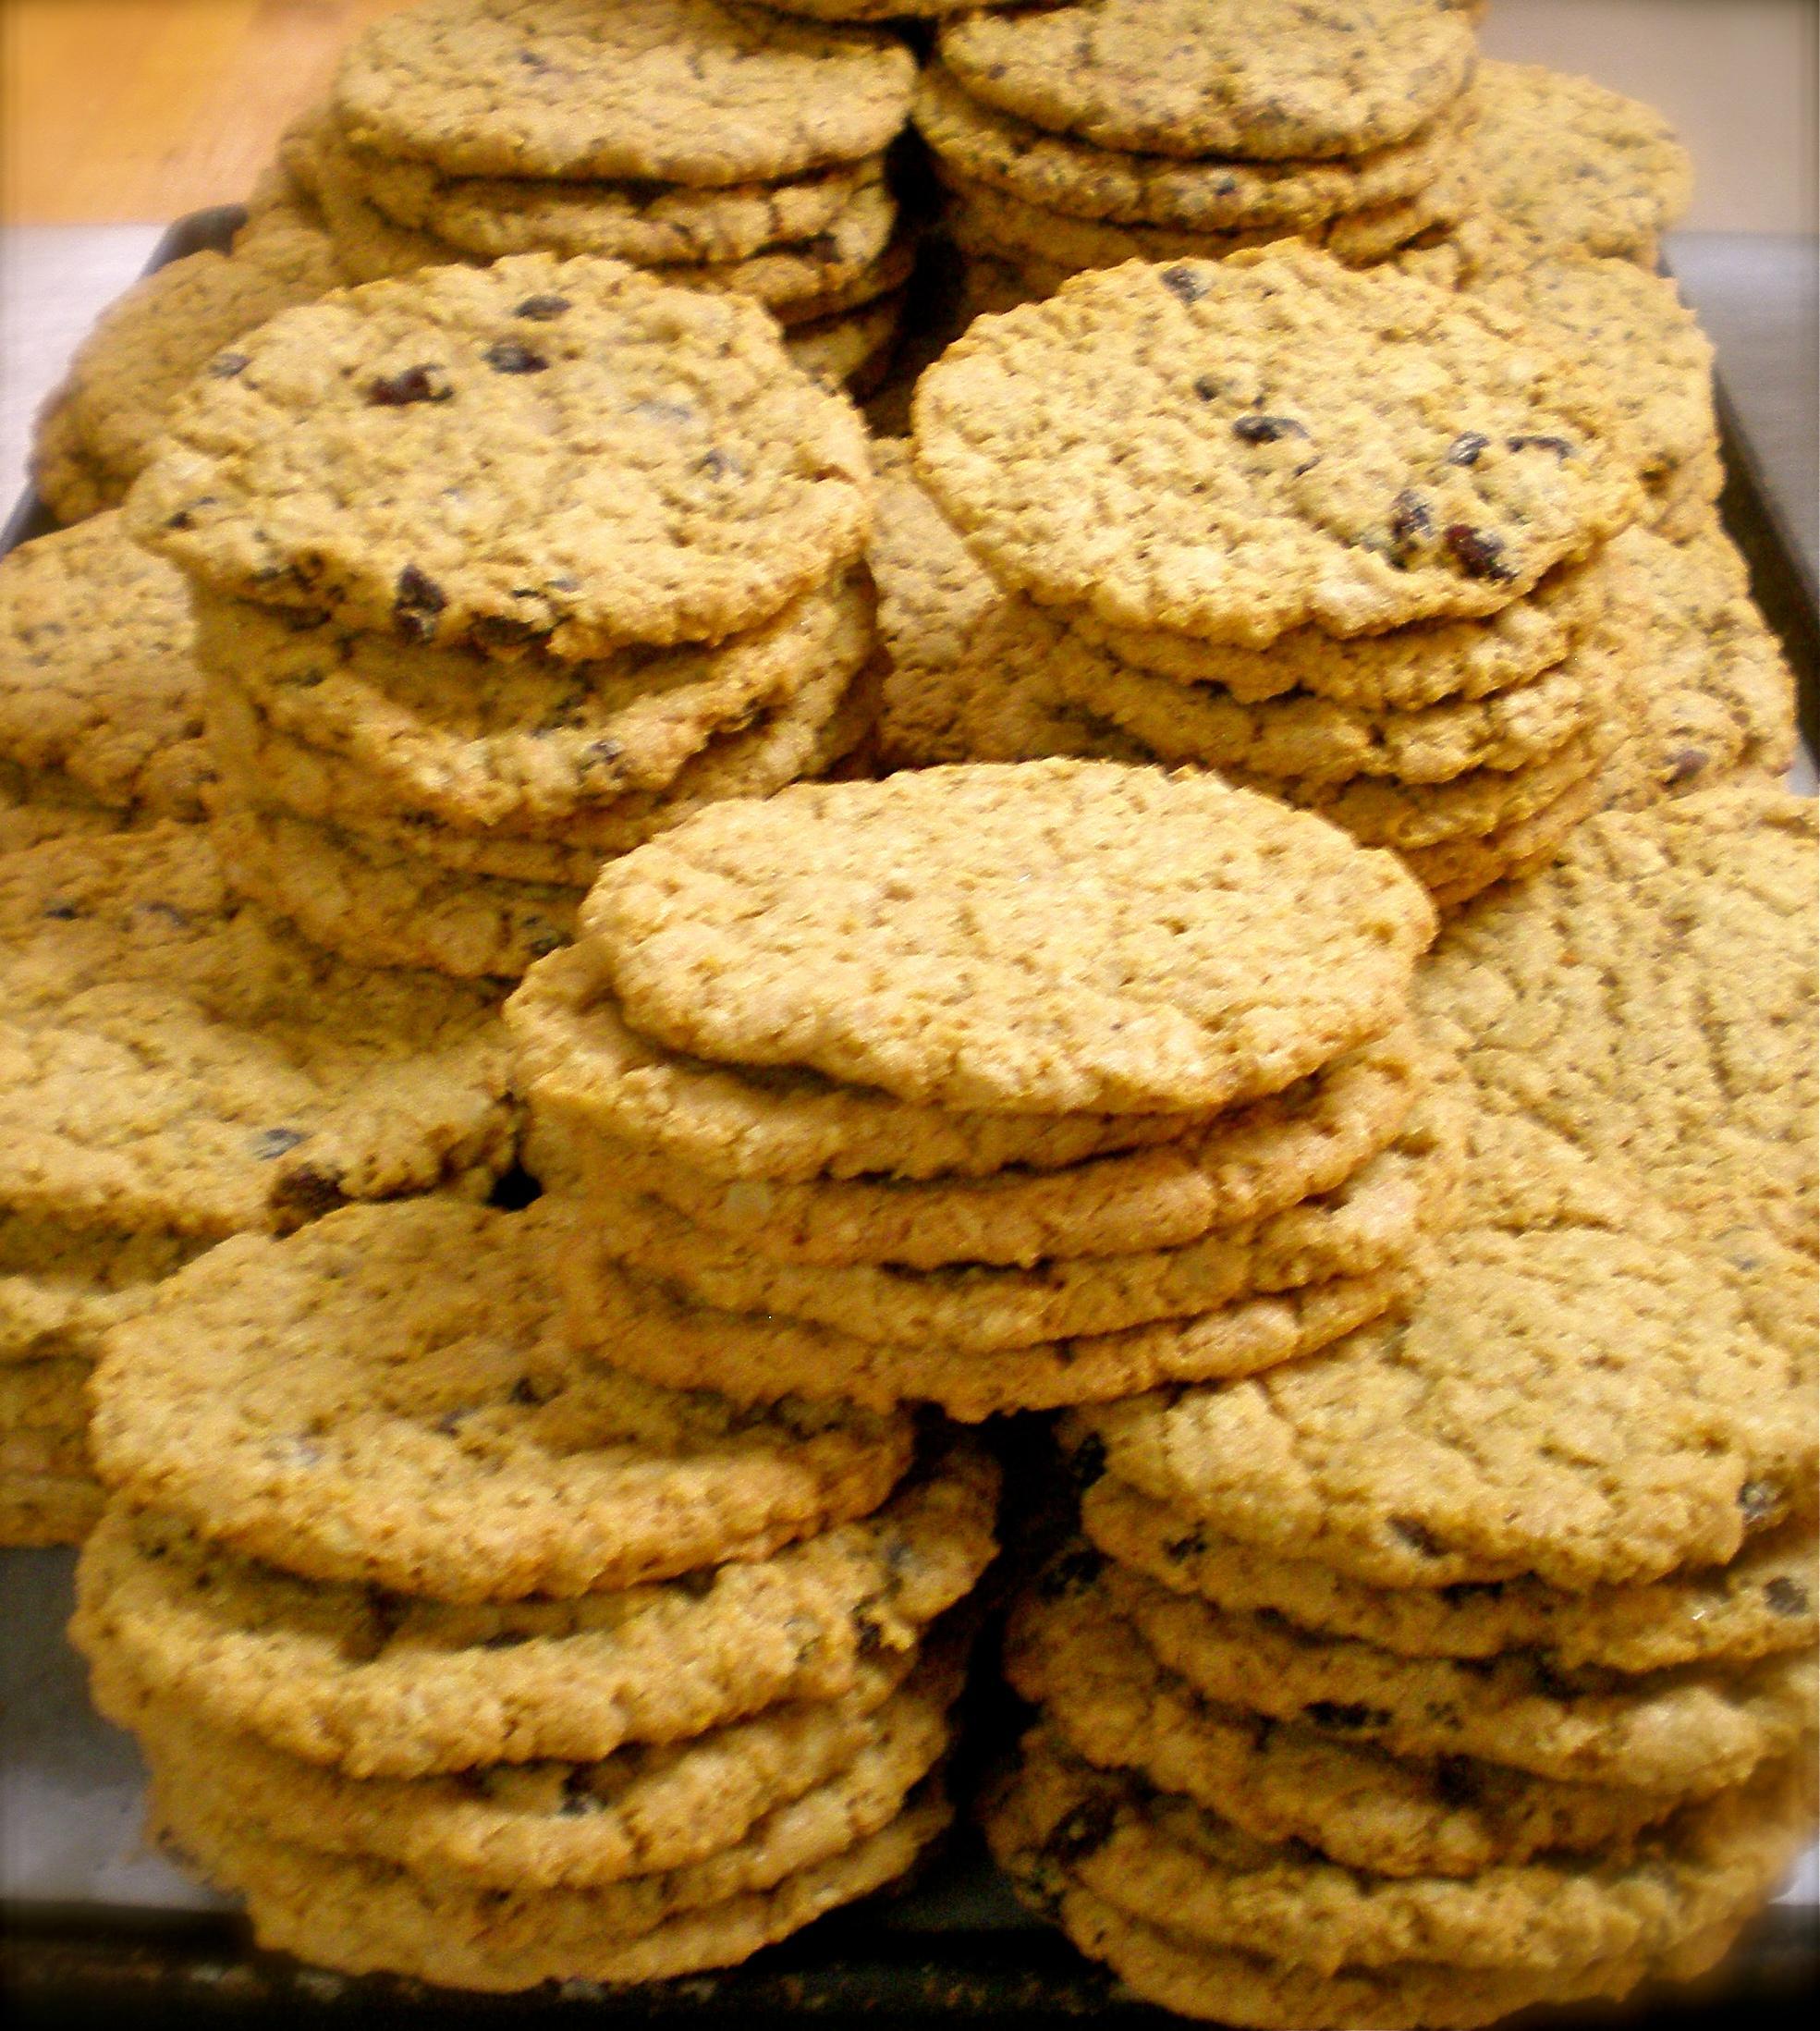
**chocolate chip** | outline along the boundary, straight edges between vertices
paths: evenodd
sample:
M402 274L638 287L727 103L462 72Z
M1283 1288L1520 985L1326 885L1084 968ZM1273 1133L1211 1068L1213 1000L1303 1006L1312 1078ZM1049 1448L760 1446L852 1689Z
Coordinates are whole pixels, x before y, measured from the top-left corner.
M279 1127L263 1132L255 1140L253 1155L260 1160L273 1160L299 1145L306 1139L305 1132L287 1127Z
M1336 1731L1355 1731L1386 1726L1392 1718L1387 1711L1359 1703L1339 1703L1322 1701L1309 1704L1302 1710L1316 1727Z
M210 377L226 379L238 375L250 362L250 356L242 352L226 351L217 354L207 364L205 371Z
M564 315L571 306L570 300L556 294L539 294L528 298L516 306L510 314L518 318L537 322L551 322Z
M1779 1513L1784 1505L1783 1490L1774 1483L1764 1480L1753 1480L1743 1485L1738 1494L1737 1502L1747 1522L1752 1524L1760 1523Z
M1561 462L1574 455L1575 447L1571 442L1562 437L1545 434L1514 435L1508 440L1509 448L1514 452L1529 448L1543 449L1553 452Z
M1159 278L1163 285L1184 304L1191 304L1206 295L1210 286L1191 266L1179 264L1161 270Z
M433 363L422 363L404 369L394 374L376 378L368 387L367 399L372 406L399 407L426 402L438 403L451 398L455 390L443 369Z
M1502 560L1503 540L1492 532L1476 531L1463 521L1448 524L1444 533L1444 539L1449 551L1468 577L1496 581L1509 581L1516 576L1514 569Z
M1240 416L1231 423L1234 434L1247 444L1259 445L1274 443L1289 436L1307 438L1308 433L1299 422L1289 418L1252 413Z
M1425 1558L1440 1557L1446 1549L1445 1545L1416 1519L1399 1516L1390 1519L1389 1527L1393 1535L1408 1547Z
M1783 1576L1769 1582L1765 1590L1765 1597L1771 1609L1777 1614L1792 1618L1803 1616L1808 1612L1810 1601L1807 1590L1789 1578Z
M516 340L505 339L495 342L484 349L482 357L495 372L510 374L524 374L540 373L547 370L549 363L547 357Z
M1447 463L1460 467L1472 467L1490 444L1490 438L1483 434L1468 432L1460 435L1449 445L1444 456Z
M399 634L410 642L431 641L435 631L435 618L446 607L446 598L440 587L415 565L406 565L397 578L393 610L394 621Z
M1117 1805L1110 1796L1099 1795L1083 1802L1057 1822L1042 1843L1041 1854L1044 1859L1064 1869L1088 1858L1103 1847L1110 1838L1117 1823Z

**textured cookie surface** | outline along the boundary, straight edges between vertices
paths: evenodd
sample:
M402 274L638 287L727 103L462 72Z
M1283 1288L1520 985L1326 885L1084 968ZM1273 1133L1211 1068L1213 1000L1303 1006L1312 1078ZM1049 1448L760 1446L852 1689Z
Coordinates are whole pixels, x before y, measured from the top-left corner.
M788 362L774 325L754 305L665 288L617 263L528 255L480 269L451 267L340 294L263 326L192 398L135 495L128 527L214 588L290 606L326 608L341 620L417 643L541 644L579 658L627 643L717 637L767 619L859 551L869 521L869 484L861 424L845 402L808 383Z
M983 12L942 31L942 59L969 92L1039 125L1113 148L1180 155L1217 153L1264 158L1353 153L1407 137L1457 94L1472 74L1473 34L1466 12L1422 0L1360 0L1342 8L1310 9L1288 0L1252 0L1210 7L1194 0L1078 0L1057 8Z
M0 1364L65 1356L94 1357L103 1333L163 1278L175 1271L208 1244L155 1230L128 1233L100 1227L85 1227L0 1209Z
M1350 636L1418 619L1493 613L1631 518L1637 491L1607 401L1581 366L1523 340L1506 312L1389 273L1357 274L1312 251L1277 248L1217 263L1188 262L1079 275L1055 298L976 324L920 383L913 410L918 471L998 579L1047 604L1089 610L1108 623L1263 646L1302 624Z
M290 1754L360 1775L417 1776L500 1762L599 1760L629 1743L675 1743L787 1699L832 1700L853 1690L875 1655L911 1648L928 1623L972 1587L992 1553L996 1471L979 1455L956 1451L870 1517L836 1526L766 1560L727 1564L702 1577L572 1598L450 1607L344 1584L306 1582L210 1546L178 1523L115 1507L88 1548L73 1638L86 1654L118 1666L152 1695L176 1701L207 1724L250 1732Z
M1703 1255L1684 1223L1659 1214L1624 1174L1602 1172L1545 1130L1509 1118L1480 1119L1469 1151L1463 1221L1440 1242L1435 1274L1412 1315L1369 1328L1322 1360L1218 1389L1138 1401L1093 1414L1114 1472L1228 1535L1390 1586L1436 1586L1533 1574L1565 1587L1655 1578L1680 1566L1731 1559L1751 1527L1794 1503L1813 1473L1814 1421L1800 1363L1750 1325L1716 1259Z
M881 784L798 788L763 805L723 805L608 870L584 912L632 1026L672 1047L737 1063L803 1065L917 1102L1024 1112L1153 1111L1216 1107L1278 1089L1394 1022L1415 956L1429 936L1427 906L1390 863L1360 852L1322 826L1249 794L1112 765L1057 762L1022 769L990 765L902 774Z
M527 177L650 178L708 186L781 177L874 153L906 123L915 75L914 56L900 41L871 31L795 21L759 7L723 6L719 0L625 0L606 10L591 0L437 0L374 23L344 56L333 92L338 115L355 142L460 173Z
M725 1558L761 1558L794 1537L877 1505L910 1459L909 1425L825 1407L782 1406L770 1417L734 1413L719 1401L657 1390L569 1353L559 1337L547 1222L435 1199L391 1207L349 1209L283 1242L239 1236L164 1287L151 1307L117 1331L97 1382L96 1454L103 1476L138 1503L187 1518L218 1541L316 1578L362 1580L446 1600L581 1593L662 1578Z
M193 819L201 814L200 790L208 775L184 583L179 575L128 540L111 511L74 528L21 545L0 563L0 642L5 643L5 667L0 676L0 755L30 772L57 772L78 792L102 804L149 816Z
M1582 79L1535 66L1487 61L1479 67L1473 95L1477 116L1474 141L1485 202L1520 263L1544 253L1578 251L1654 263L1656 238L1684 214L1692 192L1692 162L1662 115L1652 107Z

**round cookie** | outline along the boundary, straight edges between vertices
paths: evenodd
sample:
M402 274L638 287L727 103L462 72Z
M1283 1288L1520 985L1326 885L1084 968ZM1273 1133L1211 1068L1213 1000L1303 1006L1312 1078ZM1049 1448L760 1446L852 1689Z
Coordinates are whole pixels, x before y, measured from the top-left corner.
M827 1860L788 1876L774 1887L682 1912L643 1934L614 1932L604 1926L600 1897L585 1892L469 1891L360 1859L324 1857L305 1849L249 1840L218 1824L197 1823L166 1793L164 1828L186 1845L214 1880L244 1894L260 1944L350 1973L387 1972L466 1989L513 1991L557 1982L643 1983L731 1964L809 1925L823 1914L877 1890L904 1874L952 1817L939 1792L924 1788L887 1825Z
M1657 237L1685 213L1692 193L1692 163L1662 114L1586 80L1538 66L1486 61L1478 69L1472 98L1477 119L1472 137L1484 202L1495 216L1508 258L1521 264L1547 254L1573 251L1628 259L1648 268L1655 263Z
M152 1231L126 1232L71 1225L55 1218L24 1215L0 1205L0 1364L66 1357L94 1358L104 1333L146 1297L153 1287L209 1244L175 1234Z
M1343 1865L1387 1876L1477 1877L1489 1866L1519 1865L1539 1854L1620 1852L1645 1828L1665 1820L1685 1802L1685 1793L1608 1787L1541 1777L1467 1756L1395 1757L1370 1741L1341 1740L1298 1719L1276 1721L1207 1698L1161 1664L1095 1579L1071 1573L1085 1561L1076 1553L1015 1614L1007 1649L1007 1676L1078 1754L1099 1767L1134 1769L1162 1791L1186 1794L1261 1841L1300 1841Z
M667 1051L628 1027L612 996L601 956L584 945L538 963L507 1004L507 1020L517 1049L519 1083L535 1103L715 1178L803 1183L816 1179L988 1177L1013 1164L1049 1173L1092 1157L1170 1143L1198 1126L1194 1115L1008 1116L912 1107L879 1091L842 1086L807 1071L754 1071L715 1065Z
M782 1701L837 1699L858 1684L873 1655L915 1646L928 1623L971 1589L992 1555L997 1471L982 1454L954 1447L871 1517L840 1524L774 1556L630 1590L569 1599L451 1606L297 1578L209 1545L179 1523L115 1506L87 1548L71 1635L84 1654L129 1675L148 1695L180 1704L199 1723L253 1734L278 1749L360 1776L414 1777L503 1762L598 1761L629 1743L676 1743Z
M1352 154L1406 139L1455 100L1472 74L1475 43L1467 13L1423 0L1364 0L1342 9L1312 9L1287 0L1209 6L1202 0L1071 0L1071 4L1037 10L982 12L942 29L939 45L943 64L971 95L1041 127L1109 148L1185 156L1218 153L1262 159Z
M334 108L350 141L383 153L427 161L450 174L552 178L614 177L716 187L775 179L876 154L906 124L916 70L913 54L897 38L862 29L814 25L718 0L622 0L605 13L594 0L435 0L373 23L344 55L333 89Z
M1289 1089L1211 1119L1162 1147L1085 1160L1055 1172L1014 1168L989 1176L907 1182L889 1179L819 1180L802 1183L716 1178L565 1117L583 1176L614 1189L654 1195L695 1225L763 1259L814 1265L885 1263L928 1270L957 1263L1032 1266L1057 1258L1098 1258L1184 1244L1215 1229L1229 1230L1338 1189L1398 1136L1431 1074L1417 1039L1407 1027L1359 1048Z
M185 587L181 576L127 539L116 512L105 512L70 529L21 544L0 562L0 641L6 647L0 681L0 756L27 772L51 775L79 796L135 816L194 819L202 816L201 790L209 777Z
M1447 1878L1387 1878L1342 1867L1291 1845L1258 1841L1182 1796L1151 1793L1128 1775L1093 1770L1039 1727L1024 1737L1017 1772L988 1806L994 1845L1040 1854L1057 1841L1069 1876L1127 1915L1206 1946L1265 1956L1321 1976L1422 1960L1459 1968L1553 1975L1624 1956L1661 1953L1718 1924L1740 1919L1772 1892L1797 1848L1792 1787L1787 1778L1695 1805L1630 1854L1615 1858L1574 1857L1496 1867L1470 1882Z
M1608 403L1583 367L1526 342L1506 312L1393 274L1351 272L1314 251L1281 245L1221 262L1133 266L1075 277L1055 299L976 324L919 383L913 412L918 472L996 578L1046 605L1088 609L1108 623L1263 647L1302 625L1351 636L1423 619L1487 615L1526 593L1552 566L1582 554L1633 517L1639 490Z
M1547 1658L1518 1651L1492 1660L1405 1659L1352 1641L1305 1636L1266 1616L1228 1615L1117 1568L1107 1575L1109 1594L1161 1660L1207 1697L1280 1719L1302 1720L1343 1739L1375 1741L1398 1755L1474 1756L1548 1777L1623 1788L1707 1791L1743 1781L1762 1766L1794 1753L1811 1727L1816 1687L1813 1658L1800 1654L1764 1660L1744 1672L1672 1672L1577 1685L1560 1681Z
M1682 1221L1659 1211L1624 1172L1596 1167L1545 1128L1489 1113L1474 1121L1461 1224L1442 1239L1423 1303L1412 1315L1370 1327L1318 1363L1227 1387L1107 1406L1088 1419L1120 1477L1225 1535L1380 1585L1434 1587L1534 1575L1565 1590L1651 1580L1680 1568L1732 1559L1753 1526L1779 1518L1813 1478L1815 1421L1794 1362L1749 1323L1718 1266Z
M1173 1248L1043 1261L1032 1267L981 1266L970 1256L924 1271L891 1265L793 1265L757 1255L741 1242L697 1227L658 1199L606 1191L598 1169L578 1211L592 1244L699 1304L729 1312L816 1321L864 1340L909 1346L926 1341L986 1356L1057 1340L1105 1336L1168 1318L1191 1318L1265 1294L1372 1274L1408 1260L1452 1193L1463 1142L1463 1110L1436 1095L1422 1099L1397 1141L1367 1160L1331 1193L1235 1227L1215 1229Z
M707 1397L662 1392L570 1353L556 1328L549 1250L563 1230L536 1209L513 1217L441 1198L344 1211L284 1242L238 1236L175 1279L114 1335L97 1377L92 1444L101 1476L136 1504L184 1518L216 1541L311 1578L357 1581L449 1601L581 1594L669 1577L715 1560L763 1559L787 1542L878 1506L910 1460L909 1423L789 1403L759 1419Z
M529 654L505 662L463 649L406 648L317 617L294 617L198 590L195 660L247 695L275 731L343 758L391 790L397 803L452 824L531 831L632 791L664 791L713 739L739 732L757 709L796 696L816 677L849 678L865 660L871 643L871 594L859 578L811 590L768 623L712 648L624 651L595 663L566 664Z
M583 912L629 1023L653 1040L723 1061L808 1067L922 1104L1020 1112L1159 1111L1221 1107L1279 1089L1395 1022L1414 959L1431 934L1427 905L1402 875L1302 815L1219 784L1101 765L1057 762L1018 768L986 765L902 774L879 784L793 788L763 805L725 803L606 870Z
M1717 1658L1746 1663L1759 1656L1812 1646L1815 1635L1814 1536L1812 1520L1798 1520L1749 1543L1727 1565L1680 1570L1655 1583L1567 1593L1531 1578L1439 1589L1372 1587L1304 1558L1281 1557L1208 1530L1109 1474L1097 1480L1082 1500L1082 1527L1102 1551L1154 1580L1234 1612L1274 1612L1306 1629L1352 1637L1399 1655L1480 1658L1519 1648L1543 1648L1570 1670L1590 1665L1632 1673Z
M0 867L0 934L12 988L7 1017L20 1075L0 1088L0 1205L39 1217L214 1239L241 1229L284 1231L346 1203L445 1188L481 1196L511 1161L516 1130L506 1093L505 1041L493 996L430 975L357 972L289 937L232 900L202 827L166 826L117 838L63 841L8 857Z
M1185 159L1104 149L1047 131L970 96L938 61L922 73L914 111L915 124L932 149L970 181L992 186L1031 205L1076 217L1204 232L1247 230L1267 226L1292 230L1418 196L1450 167L1461 140L1460 117L1448 112L1411 138L1366 155L1319 162L1245 162L1228 158Z
M483 270L455 266L354 290L276 319L248 342L236 371L208 383L135 491L128 528L217 591L308 608L418 644L538 645L576 660L625 645L721 637L763 622L852 557L865 540L870 487L860 422L844 401L814 387L790 365L775 325L754 304L663 288L619 263L522 255Z
M1071 632L1103 647L1121 663L1184 684L1218 686L1242 704L1257 704L1296 690L1363 712L1416 711L1447 699L1480 701L1533 680L1565 659L1605 616L1615 589L1614 541L1584 560L1546 573L1528 595L1482 618L1416 623L1380 634L1339 638L1311 627L1289 630L1264 650L1201 642L1185 635L1108 625L1086 608L1068 608L1059 615Z

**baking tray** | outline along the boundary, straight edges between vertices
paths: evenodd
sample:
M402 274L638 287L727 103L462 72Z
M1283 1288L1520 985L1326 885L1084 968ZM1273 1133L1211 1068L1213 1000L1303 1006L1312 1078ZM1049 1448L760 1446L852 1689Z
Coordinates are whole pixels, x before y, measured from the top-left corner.
M344 1978L255 1950L238 1914L89 1902L0 1902L0 1992L12 2025L90 2023L177 2027L281 2023L307 2025L547 2025L589 2021L629 2026L776 2027L863 2023L914 2031L986 2023L1028 2031L1092 2018L1116 2031L1161 2031L1184 2021L1141 2002L1017 1905L973 1830L962 1825L908 1887L836 1914L736 1969L616 1991L579 1981L500 1999L386 1977ZM1743 2014L1756 2031L1806 2023L1820 1985L1820 1906L1805 1901L1772 1906L1716 1976L1691 1988L1643 1993L1621 2005L1529 2013L1513 2022L1545 2031L1647 2024L1666 2031L1734 2031ZM1779 513L1721 385L1718 403L1727 477L1721 513L1752 570L1753 593L1797 676L1803 741L1810 757L1820 754L1820 606L1813 571ZM245 214L225 205L184 216L160 240L148 273L199 250L226 250ZM30 1559L37 1615L67 1600L73 1553L0 1554L0 1563ZM1018 1710L984 1672L975 1691L974 1740L1011 1740ZM0 532L0 553L55 525L29 491ZM68 1731L118 1757L120 1739L82 1706L67 1707ZM1010 1420L1002 1432L1014 1454L1033 1428ZM963 1795L977 1776L965 1760L955 1777ZM6 1832L6 1771L0 1766L0 1833ZM80 1678L69 1660L70 1699Z

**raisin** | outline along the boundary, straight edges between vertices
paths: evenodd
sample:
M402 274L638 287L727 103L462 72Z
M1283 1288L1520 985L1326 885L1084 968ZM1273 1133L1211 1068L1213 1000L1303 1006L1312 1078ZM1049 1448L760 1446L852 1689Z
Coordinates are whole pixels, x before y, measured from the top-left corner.
M1448 524L1443 537L1449 551L1468 577L1498 581L1509 581L1516 576L1514 569L1502 560L1503 540L1492 532L1476 531L1463 521Z
M535 322L551 322L564 315L571 306L569 300L556 294L542 294L530 297L515 307L511 313L515 317Z
M366 398L372 406L399 407L426 402L438 403L451 399L454 390L445 372L434 363L423 363L406 368L392 375L377 377L369 386Z
M1795 1581L1784 1576L1771 1581L1765 1589L1765 1599L1772 1609L1779 1615L1793 1618L1804 1615L1810 1607L1808 1592Z
M1532 448L1552 451L1562 463L1574 454L1575 447L1570 441L1558 436L1545 434L1512 435L1508 441L1509 449L1516 451Z
M1483 434L1469 432L1460 435L1450 444L1444 455L1447 464L1462 467L1472 467L1492 441Z
M1191 304L1206 295L1209 286L1191 266L1177 264L1162 270L1159 278L1163 285L1184 304Z
M545 356L516 340L503 339L485 348L482 357L495 372L510 374L524 374L540 373L547 370L550 361Z
M1403 489L1393 501L1389 520L1393 558L1400 563L1420 539L1432 533L1433 526L1432 511L1423 497L1412 489Z
M250 362L250 356L242 352L226 351L216 354L204 370L211 378L231 378L241 373Z
M446 607L446 598L440 587L415 565L406 565L397 581L393 609L394 621L399 634L408 641L427 642L434 636L436 617Z
M1238 417L1232 423L1233 432L1242 442L1252 445L1271 444L1288 436L1308 437L1308 433L1301 423L1290 418L1252 413Z
M306 1139L304 1132L286 1126L263 1132L255 1140L254 1154L259 1160L273 1160L299 1145Z

